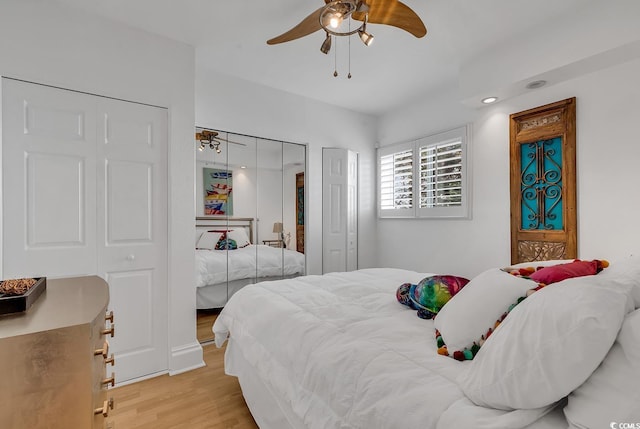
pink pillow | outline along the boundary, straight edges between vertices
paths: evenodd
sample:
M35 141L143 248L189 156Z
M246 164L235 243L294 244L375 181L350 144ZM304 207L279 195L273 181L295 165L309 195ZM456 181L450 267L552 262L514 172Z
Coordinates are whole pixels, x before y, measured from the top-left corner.
M543 283L547 285L571 278L592 275L596 274L602 270L602 265L598 260L588 261L575 260L574 262L546 267L536 271L529 276L531 279L539 283Z

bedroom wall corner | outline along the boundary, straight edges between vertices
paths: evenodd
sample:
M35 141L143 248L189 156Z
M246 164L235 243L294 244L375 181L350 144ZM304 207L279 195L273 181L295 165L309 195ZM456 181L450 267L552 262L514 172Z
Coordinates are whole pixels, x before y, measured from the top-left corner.
M169 111L169 154L168 177L169 215L168 306L160 312L169 322L168 370L175 373L202 364L202 350L194 346L196 335L194 323L195 313L195 296L192 292L194 256L193 252L194 214L194 158L193 147L194 105L195 53L193 47L53 3L33 0L3 0L0 6L0 40L12 42L0 43L0 75L111 97L167 107Z

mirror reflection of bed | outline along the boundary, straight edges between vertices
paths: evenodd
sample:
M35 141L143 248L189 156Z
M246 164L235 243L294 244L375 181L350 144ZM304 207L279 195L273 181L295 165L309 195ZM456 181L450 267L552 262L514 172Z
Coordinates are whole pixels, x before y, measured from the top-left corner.
M196 217L195 222L197 335L199 342L205 343L213 340L212 325L220 310L234 293L249 284L264 280L273 280L306 274L304 192L306 157L306 146L298 144L233 133L217 131L209 128L196 127Z

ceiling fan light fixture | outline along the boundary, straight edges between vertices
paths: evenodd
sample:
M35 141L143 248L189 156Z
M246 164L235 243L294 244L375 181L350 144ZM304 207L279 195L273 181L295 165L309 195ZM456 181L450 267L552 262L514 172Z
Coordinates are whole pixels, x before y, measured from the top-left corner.
M362 1L358 3L356 7L356 12L364 13L368 13L369 11L370 10L368 5L363 1Z
M337 29L340 25L342 23L343 19L342 15L339 13L335 13L330 17L329 22L330 27Z
M362 41L366 46L370 46L374 39L373 35L367 32L365 28L362 29L358 31L359 36Z
M321 46L320 51L325 54L328 54L331 48L332 40L331 35L328 33L326 33L326 37L324 41Z

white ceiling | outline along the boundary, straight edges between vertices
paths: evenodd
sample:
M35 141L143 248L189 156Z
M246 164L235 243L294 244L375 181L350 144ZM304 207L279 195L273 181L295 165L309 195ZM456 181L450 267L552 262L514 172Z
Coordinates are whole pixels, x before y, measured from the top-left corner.
M537 31L544 23L564 15L569 19L576 15L574 11L590 1L580 0L404 0L422 18L428 30L427 36L419 39L397 28L370 24L367 30L375 36L374 44L366 48L356 36L351 38L351 80L347 79L347 38L340 38L337 53L339 78L333 77L335 48L326 56L319 49L325 35L321 31L291 42L270 46L265 41L286 31L323 4L323 0L226 0L54 0L60 3L193 45L196 49L196 67L211 70L357 111L378 115L437 89L457 85L458 68L486 51L524 33Z

